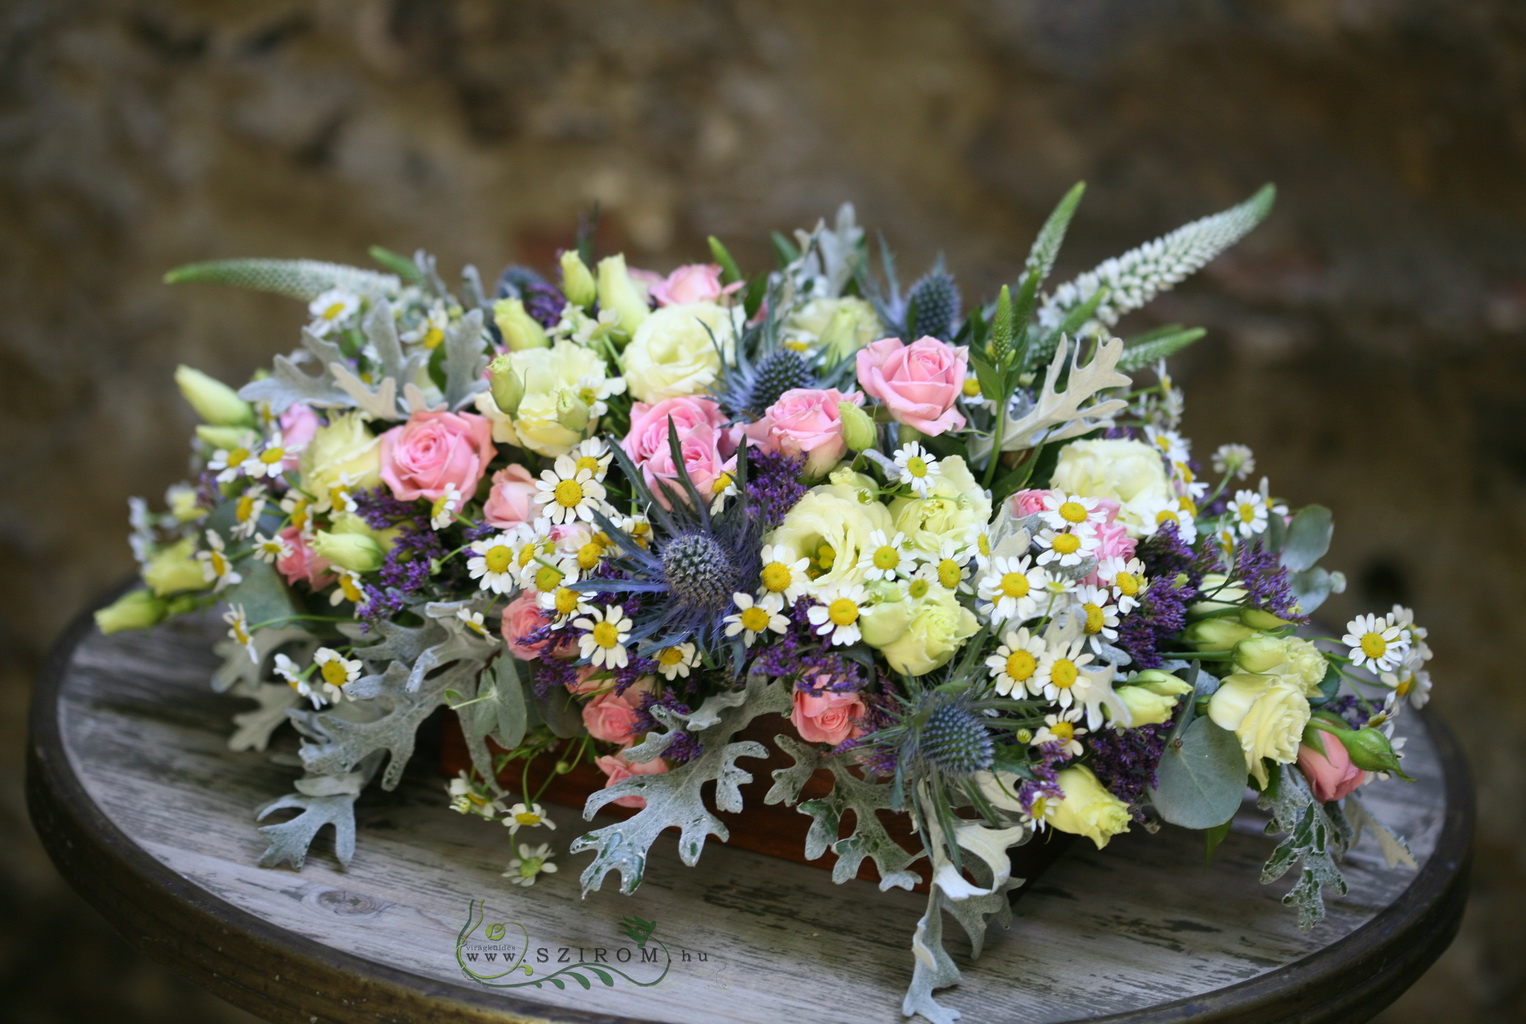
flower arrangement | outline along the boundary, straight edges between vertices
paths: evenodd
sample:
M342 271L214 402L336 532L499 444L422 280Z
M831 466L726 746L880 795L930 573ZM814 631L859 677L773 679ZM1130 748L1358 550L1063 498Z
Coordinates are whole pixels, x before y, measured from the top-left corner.
M613 802L636 812L574 840L585 892L616 871L627 894L640 884L650 843L669 828L692 866L709 836L729 836L714 809L740 811L747 760L767 751L741 731L775 716L774 745L792 759L766 796L813 818L807 855L836 854L839 882L872 862L885 888L930 881L904 1012L951 1020L932 994L960 977L938 938L946 909L978 940L989 919L1009 916L1010 849L1054 829L1104 844L1135 825L1202 829L1210 854L1251 787L1281 834L1262 880L1297 869L1289 901L1307 928L1323 915L1322 888L1345 892L1337 861L1365 825L1378 834L1391 863L1413 860L1362 807L1360 786L1402 771L1393 717L1428 698L1426 633L1403 607L1351 620L1344 636L1305 638L1297 630L1343 578L1316 565L1328 548L1332 515L1318 505L1290 511L1239 444L1220 447L1203 467L1178 429L1183 403L1163 360L1204 333L1170 325L1122 340L1112 326L1247 233L1271 208L1270 188L1045 292L1045 282L1083 189L1075 187L1047 220L1013 286L969 310L941 262L903 291L884 245L876 262L850 207L813 230L774 236L777 267L748 277L715 238L709 261L661 275L593 256L587 231L553 277L511 266L489 292L471 267L452 293L430 259L373 250L382 272L307 261L238 260L190 265L168 277L273 290L308 302L301 347L237 391L185 367L176 379L197 414L192 482L171 489L162 513L132 501L132 543L146 584L97 614L102 629L138 628L222 601L229 630L213 686L259 704L236 718L233 749L261 749L283 723L299 732L303 778L258 814L297 813L261 830L270 842L261 864L300 866L321 827L334 825L340 862L353 855L355 798L368 783L396 786L422 723L443 704L457 715L474 767L449 784L452 807L508 826L515 855L504 875L523 886L556 869L542 799L548 779L591 761L608 780L586 798L585 817ZM920 851L896 843L878 811L909 813ZM822 769L834 780L829 798L802 800L803 781Z

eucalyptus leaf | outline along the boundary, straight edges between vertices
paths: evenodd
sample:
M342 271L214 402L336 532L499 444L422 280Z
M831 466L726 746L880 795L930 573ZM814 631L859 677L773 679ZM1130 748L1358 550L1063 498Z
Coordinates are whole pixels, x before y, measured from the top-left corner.
M256 559L246 559L240 567L241 581L225 590L225 599L229 604L241 606L249 624L272 623L291 620L302 613L290 589L273 565Z
M1292 572L1299 572L1311 569L1328 550L1333 530L1333 515L1329 509L1318 505L1311 505L1299 510L1293 517L1288 527L1288 535L1281 554L1282 564Z
M1213 828L1234 815L1245 792L1246 774L1244 755L1236 735L1204 717L1194 720L1177 742L1168 743L1157 768L1157 785L1149 791L1150 799L1163 819L1173 824L1196 829Z

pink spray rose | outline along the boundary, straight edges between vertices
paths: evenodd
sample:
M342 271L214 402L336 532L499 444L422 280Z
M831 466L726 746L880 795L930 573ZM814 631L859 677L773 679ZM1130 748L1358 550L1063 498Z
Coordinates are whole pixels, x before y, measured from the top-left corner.
M923 433L934 436L965 426L965 418L954 408L967 374L966 348L957 348L927 335L908 345L895 338L880 339L859 350L856 357L858 379L864 391L884 404L894 419Z
M628 688L623 694L605 693L595 697L582 707L583 724L594 739L626 745L634 741L637 728L637 709L641 696L640 692L633 692L635 688Z
M283 470L290 472L299 472L301 452L312 439L322 424L320 417L309 405L298 403L291 406L281 414L278 421L286 453L282 463Z
M867 709L858 694L826 691L819 695L812 695L797 689L794 694L794 703L791 720L802 738L807 741L838 745L860 732L859 723Z
M1341 799L1353 792L1364 783L1366 773L1353 764L1345 747L1336 737L1327 734L1320 737L1326 752L1322 754L1307 744L1299 746L1297 762L1305 776L1316 799L1322 802Z
M606 678L594 678L604 671L589 665L576 668L574 681L567 683L566 688L570 694L581 696L595 694L607 688L610 681Z
M857 391L845 394L835 389L792 389L784 392L774 404L767 409L762 419L747 428L747 436L762 450L796 456L807 455L805 473L812 477L822 477L843 458L847 450L841 431L841 419L838 403L846 400L861 406L864 398Z
M735 470L735 453L738 431L722 427L725 418L716 402L696 396L680 396L651 404L636 402L632 408L630 429L621 446L642 471L646 484L661 505L671 507L667 489L657 481L678 481L678 471L673 459L669 439L670 422L678 434L683 467L702 496L708 500L717 477Z
M607 775L606 788L634 775L660 774L669 770L667 762L660 757L648 762L633 762L626 759L622 753L602 756L593 762ZM631 808L643 808L647 803L641 796L625 796L612 801L616 805Z
M1023 518L1044 511L1044 499L1054 492L1046 489L1024 489L1013 494L1011 499L1011 514L1017 518Z
M689 264L676 269L664 280L651 286L649 294L662 306L702 302L720 303L723 297L741 288L742 281L728 286L721 285L722 267L714 264Z
M526 591L509 603L502 612L501 634L510 652L520 660L533 661L538 659L539 653L537 648L521 645L520 640L550 620L545 612L538 607L535 593Z
M533 500L538 488L536 480L526 468L516 464L497 471L491 479L489 495L484 506L484 519L491 525L503 530L510 530L524 522L536 520L539 509Z
M315 591L323 589L335 581L336 576L330 572L330 562L315 553L300 530L293 526L287 526L279 532L280 539L286 541L290 548L290 554L276 560L275 567L285 578L288 584L293 584L300 580L304 581Z
M438 499L452 483L466 501L473 495L495 453L491 437L492 427L488 419L477 414L440 411L420 411L413 414L407 423L383 433L380 440L382 478L399 500Z

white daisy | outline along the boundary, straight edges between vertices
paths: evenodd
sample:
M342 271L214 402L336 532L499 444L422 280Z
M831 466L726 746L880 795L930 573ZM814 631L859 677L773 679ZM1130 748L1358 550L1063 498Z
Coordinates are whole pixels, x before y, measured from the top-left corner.
M935 556L924 565L923 572L930 580L939 584L945 589L965 593L973 593L973 587L969 579L969 566L976 553L972 547L959 541L946 539L941 544Z
M444 530L454 523L455 515L461 506L462 494L454 483L447 483L443 493L434 500L431 506L430 527L436 531Z
M503 819L503 824L510 829L510 834L515 835L522 828L543 827L555 831L556 824L547 817L543 806L534 802L529 803L519 802L511 807Z
M405 344L417 344L428 350L436 349L445 340L445 334L450 322L450 315L441 300L435 300L415 327L401 334L398 339Z
M1091 653L1082 653L1083 640L1076 640L1067 645L1063 644L1047 649L1036 671L1032 686L1033 691L1058 704L1064 709L1083 702L1076 698L1090 687L1090 677L1082 668L1095 659Z
M815 633L828 638L828 642L833 645L846 645L858 641L862 635L859 621L863 605L868 602L868 593L861 584L849 584L822 595L823 603L812 605L806 614Z
M626 645L634 622L624 614L623 606L615 605L602 609L585 605L582 610L585 614L573 620L573 626L585 632L579 637L580 657L596 668L621 669L630 662Z
M734 477L730 472L722 472L713 481L711 487L712 499L709 506L711 515L719 515L724 508L728 499L736 496L740 492Z
M485 786L470 779L464 770L448 784L448 793L451 798L451 808L459 813L474 815L491 820L504 811L502 803L491 794Z
M588 469L595 480L602 481L606 475L614 454L605 441L599 438L592 438L581 441L568 454L578 470Z
M1389 710L1401 700L1407 699L1411 706L1418 709L1428 703L1433 684L1429 672L1423 667L1424 659L1412 648L1404 657L1396 670L1379 673L1379 681L1392 689L1385 703L1385 710Z
M722 620L726 624L725 635L729 637L742 634L745 647L750 647L759 636L770 630L782 634L787 630L789 620L778 610L765 603L755 603L752 596L742 593L737 593L732 596L738 610Z
M1101 524L1107 520L1107 511L1096 498L1051 491L1045 494L1041 500L1043 510L1040 514L1044 523L1056 531L1073 530L1087 524Z
M266 489L262 484L244 490L234 505L235 524L230 532L234 536L243 539L248 539L254 535L259 525L259 518L266 504Z
M591 470L579 467L571 457L564 455L557 458L553 467L542 472L535 501L545 507L545 515L555 524L571 523L579 520L591 523L595 511L604 511L606 491L602 483L597 480Z
M1083 754L1084 748L1077 738L1089 731L1077 725L1081 717L1081 709L1073 708L1059 713L1053 713L1045 715L1045 725L1033 738L1032 745L1037 746L1053 743L1060 744L1063 752L1070 757L1078 757Z
M484 615L482 611L472 611L463 607L457 610L456 617L471 631L491 644L498 642L498 637L489 631L484 620Z
M760 594L767 598L774 598L779 606L795 603L805 592L810 579L806 574L810 559L803 557L791 559L789 550L779 545L765 545L761 554L762 567L760 571Z
M996 692L1003 696L1033 692L1030 688L1035 678L1038 666L1047 649L1043 639L1032 635L1025 627L1005 633L1004 641L985 662L994 681Z
M1036 560L1040 566L1052 564L1061 567L1072 567L1078 565L1094 551L1098 543L1096 532L1086 527L1080 527L1074 530L1058 531L1046 527L1034 540L1040 550Z
M1255 470L1255 460L1251 448L1241 444L1225 444L1216 449L1211 460L1211 466L1216 473L1229 475L1237 479L1247 479Z
M313 319L308 328L315 335L322 337L333 331L348 326L349 319L360 309L360 300L358 296L344 289L335 288L324 292L309 302L308 310Z
M1411 646L1411 640L1405 630L1388 616L1380 617L1374 614L1358 615L1348 623L1346 633L1341 642L1348 646L1354 668L1369 665L1374 672L1391 672L1396 669Z
M1229 521L1241 537L1249 538L1263 533L1267 529L1268 513L1267 503L1258 492L1242 489L1236 492L1228 507Z
M250 434L236 446L229 448L216 448L208 464L208 470L215 473L215 480L220 483L229 483L238 478L244 471L244 466L251 457L252 451L258 446L254 435Z
M319 513L329 511L339 512L344 511L354 513L358 508L354 495L354 488L360 481L360 475L342 471L326 490L319 493L313 502L313 511Z
M286 515L291 525L300 530L304 529L311 517L312 503L309 497L295 489L287 491L282 497L280 503L280 508Z
M470 543L469 548L474 554L468 560L467 565L471 578L479 580L481 588L499 594L506 594L513 590L515 585L516 553L513 544L514 538L507 534L500 534Z
M231 585L241 582L242 576L233 567L225 552L224 540L215 531L207 530L205 536L209 549L196 552L196 560L201 563L205 581L214 584L214 592L219 592Z
M1051 576L1046 570L1033 566L1027 556L1017 557L1000 557L993 559L988 572L981 578L977 593L987 618L993 623L1025 621L1039 615L1040 601L1046 597L1046 586Z
M1124 615L1140 605L1140 597L1148 587L1148 580L1144 573L1144 564L1137 558L1124 559L1114 556L1100 561L1097 572L1101 584L1110 590L1119 613Z
M278 653L275 658L273 667L276 674L282 677L301 696L310 700L315 708L320 708L329 702L319 688L314 688L303 671L287 655Z
M609 409L607 401L610 397L624 393L627 387L625 379L619 376L611 377L600 375L584 375L579 377L575 385L580 400L588 407L590 419L595 419L605 414Z
M1147 425L1144 430L1149 443L1171 463L1187 463L1190 457L1190 445L1182 435L1175 431Z
M861 550L861 557L855 568L865 570L865 577L869 579L890 581L911 576L917 567L914 555L908 550L904 533L897 531L893 537L887 537L886 530L878 529L870 532L867 544Z
M652 656L657 663L658 671L665 679L686 678L690 675L691 669L699 663L698 648L694 643L683 642L658 649Z
M510 879L512 883L525 886L533 885L538 875L544 873L555 873L558 866L550 861L551 851L549 844L542 844L533 848L522 844L518 848L519 856L511 859L507 870L500 875Z
M1084 638L1093 651L1100 653L1103 646L1117 639L1119 620L1116 607L1110 600L1111 594L1107 589L1092 585L1077 586L1074 596Z
M894 464L899 471L898 480L910 487L912 491L920 497L927 497L936 479L938 463L920 443L910 443L899 448L894 455Z
M319 647L312 657L319 674L324 695L330 702L337 703L344 697L341 687L358 679L362 668L362 662L357 659L347 659L339 651L326 647Z
M1189 507L1183 506L1182 499L1164 497L1157 502L1147 504L1143 511L1144 526L1150 536L1167 522L1175 524L1179 537L1184 543L1191 545L1196 543L1198 536L1195 514Z
M554 590L540 591L537 596L537 606L552 613L555 618L562 619L576 611L582 603L583 594L562 585Z
M263 562L271 564L291 556L294 550L293 546L285 539L279 535L267 537L257 533L253 539L254 547L254 554Z
M241 467L244 473L254 479L279 478L284 471L284 462L289 451L284 445L281 433L277 430L265 444L250 450Z
M254 664L258 665L260 658L243 607L232 603L222 617L229 626L229 637L242 646Z

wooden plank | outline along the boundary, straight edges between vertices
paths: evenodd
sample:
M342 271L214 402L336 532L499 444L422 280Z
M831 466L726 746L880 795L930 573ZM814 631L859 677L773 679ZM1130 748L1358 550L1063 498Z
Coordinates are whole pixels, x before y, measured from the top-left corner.
M559 856L561 871L526 889L499 877L510 854L506 829L452 813L431 764L414 764L396 793L372 793L360 799L358 852L348 872L339 869L322 837L302 872L254 866L264 845L251 818L253 806L288 791L299 770L257 753L228 753L229 716L247 704L209 692L210 642L221 626L210 616L171 624L151 633L103 637L88 630L61 666L54 715L68 766L100 816L209 902L245 912L291 942L296 972L314 948L333 950L358 972L416 985L420 998L469 1003L476 1019L525 1019L526 1006L569 1019L895 1021L910 970L909 942L923 898L857 881L835 887L826 873L710 842L697 869L682 867L671 840L659 845L642 888L631 898L606 890L580 900L576 875L586 857ZM1369 840L1346 863L1351 895L1329 900L1330 917L1308 935L1298 932L1295 913L1278 901L1287 884L1262 887L1255 881L1270 846L1260 813L1247 806L1211 866L1204 868L1198 836L1176 830L1122 836L1101 854L1079 845L1022 899L1012 930L991 934L983 958L970 964L962 935L949 941L966 979L941 998L973 1021L1055 1022L1130 1014L1229 989L1254 1003L1256 986L1294 964L1325 977L1332 948L1348 959L1404 940L1404 933L1368 936L1362 928L1404 900L1415 873L1386 868ZM523 925L531 948L548 952L536 978L551 970L562 949L641 955L619 926L628 914L656 922L656 934L678 959L662 984L491 990L467 980L456 961L457 935L479 899L488 920ZM1413 715L1407 722L1406 766L1419 782L1372 787L1368 804L1409 840L1422 867L1431 859L1448 819L1437 745ZM245 1003L302 1020L304 993L281 993L268 963L257 977L239 977L239 949L217 949L237 985L261 990ZM553 844L560 850L587 826L571 813L557 813ZM351 1020L391 1019L360 1003L332 1012ZM279 1012L266 1005L279 996L291 1004Z

